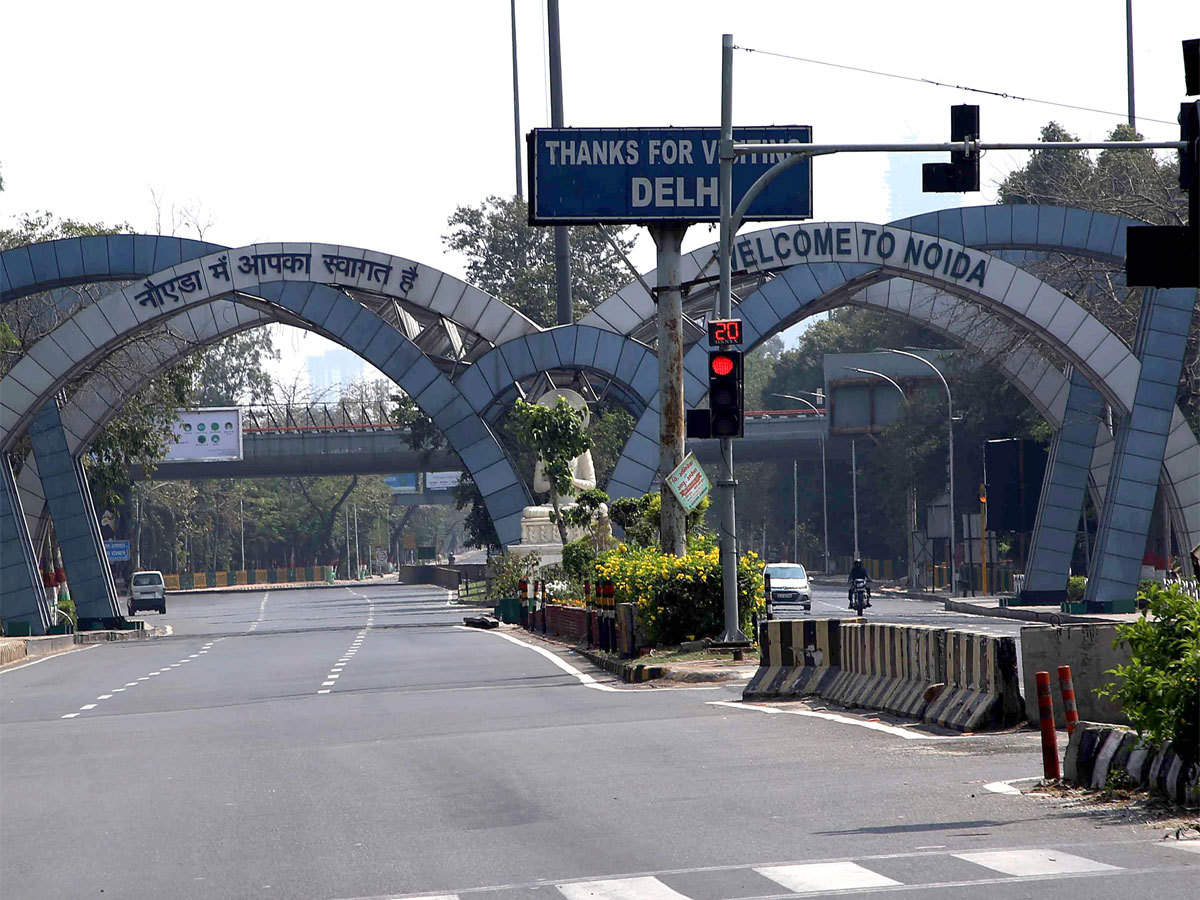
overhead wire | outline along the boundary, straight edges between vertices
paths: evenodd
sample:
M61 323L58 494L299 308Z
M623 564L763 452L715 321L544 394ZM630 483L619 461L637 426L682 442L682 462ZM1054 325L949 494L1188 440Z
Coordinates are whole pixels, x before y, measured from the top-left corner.
M1018 95L1001 91L996 91L939 81L934 79L888 72L862 67L825 61L756 48L734 45L734 49L784 59L829 67L883 77L983 94L1003 99L1034 103L1077 111L1081 111L1127 119L1128 113L1101 109ZM1138 120L1175 126L1176 122L1139 115Z

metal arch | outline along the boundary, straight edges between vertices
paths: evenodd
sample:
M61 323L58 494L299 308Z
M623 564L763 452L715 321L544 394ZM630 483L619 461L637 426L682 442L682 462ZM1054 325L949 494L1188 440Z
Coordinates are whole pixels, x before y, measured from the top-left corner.
M640 342L597 328L575 324L559 326L509 341L491 350L479 359L455 381L475 412L486 418L490 410L514 392L519 382L542 373L564 370L602 373L611 383L623 405L636 416L640 416L651 402L657 387L657 360L652 350Z
M237 285L233 291L257 296L265 303L362 355L408 392L439 428L477 481L502 542L518 541L520 511L529 498L491 431L472 410L456 387L407 338L381 321L378 316L335 288L305 280L286 280ZM208 296L205 290L177 306L140 309L132 302L141 286L136 284L109 294L75 314L30 349L0 383L4 399L2 449L9 450L35 412L67 382L144 330L232 294L231 290ZM172 268L152 276L159 281L176 276ZM54 374L37 363L43 359Z
M946 316L946 306L953 307L956 302L935 287L919 286L906 279L892 278L867 264L845 267L830 263L808 264L816 270L815 287L824 290L803 303L785 284L769 283L764 292L790 295L794 310L782 315L758 293L742 305L748 332L756 343L799 318L842 305L865 302L937 329L962 323ZM1181 533L1200 537L1200 504L1180 502L1178 486L1196 477L1196 460L1200 458L1195 439L1177 408L1171 426L1172 440L1190 445L1191 454L1177 449L1163 462L1174 506L1173 515ZM1045 361L1041 354L1030 350L1016 371L1006 372L1045 416L1057 424L1066 396L1058 397L1066 383L1064 375ZM643 493L654 474L626 460L631 446L628 442L612 478L621 494ZM1052 370L1062 384L1055 394L1057 411L1037 395L1038 383ZM970 327L947 332L970 345L975 342L985 351L1002 337L994 327L983 335L990 339L982 342L972 336ZM654 430L657 412L652 408L642 416L635 431L644 438ZM876 272L876 283L862 291L848 291L846 286ZM702 370L702 353L693 347L684 363L697 373ZM996 321L988 307L976 306L976 321ZM1030 387L1022 380L1028 368L1037 378ZM689 394L689 405L695 405L703 393ZM1104 477L1097 477L1096 484L1106 484ZM758 315L747 315L747 306ZM782 305L782 300L771 298Z
M1112 263L1124 263L1125 230L1128 226L1146 224L1137 220L1078 208L1040 205L986 205L970 207L954 207L888 222L886 227L910 230L984 250L1024 250L1062 252ZM654 318L653 303L636 280L621 288L579 322L628 334ZM717 244L713 243L684 254L682 275L685 282L715 273ZM739 235L739 242L773 234L777 229L767 228ZM652 286L657 283L657 271L653 269L641 277ZM734 272L744 282L752 277L749 272ZM706 288L703 293L710 293L716 288Z
M0 305L33 293L71 285L140 279L190 261L238 251L218 244L162 235L121 234L59 239L0 251ZM509 305L439 270L404 258L363 249L321 244L258 244L241 249L318 247L327 252L349 258L405 264L404 268L416 267L416 280L436 283L433 295L426 298L419 289L384 291L381 284L371 280L342 278L335 271L311 280L338 284L395 326L402 305L423 313L433 321L419 324L423 332L433 328L435 333L421 348L431 355L439 355L438 343L453 347L456 339L439 322L449 320L457 328L479 336L489 346L519 334L540 330L539 326ZM314 275L322 270L322 261L317 259Z

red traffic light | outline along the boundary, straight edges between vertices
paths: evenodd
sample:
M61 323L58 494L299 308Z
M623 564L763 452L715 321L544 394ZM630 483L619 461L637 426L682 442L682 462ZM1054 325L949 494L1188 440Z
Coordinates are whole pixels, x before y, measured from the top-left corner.
M712 374L720 376L725 376L729 375L734 371L735 363L731 356L724 354L713 354L710 358L710 366Z

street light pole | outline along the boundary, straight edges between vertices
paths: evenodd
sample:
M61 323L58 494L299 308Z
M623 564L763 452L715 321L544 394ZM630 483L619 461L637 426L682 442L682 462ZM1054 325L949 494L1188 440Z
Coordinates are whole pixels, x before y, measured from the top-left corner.
M821 457L822 477L823 538L824 554L824 574L829 575L829 547L827 501L827 481L825 439L822 435L819 439ZM809 401L801 397L789 394L774 393L770 395L803 403L819 415L823 415L822 410ZM812 394L823 401L825 395L818 393Z
M957 580L955 532L954 473L954 443L952 397L948 382L940 370L930 361L914 353L896 349L886 349L884 352L905 356L920 362L932 370L942 383L946 393L948 406L948 485L950 560L951 578L950 593L952 597L956 594Z

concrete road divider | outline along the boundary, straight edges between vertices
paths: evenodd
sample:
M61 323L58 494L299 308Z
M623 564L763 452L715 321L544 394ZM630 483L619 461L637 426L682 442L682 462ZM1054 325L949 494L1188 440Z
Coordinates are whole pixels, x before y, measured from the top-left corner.
M832 619L770 620L760 627L761 666L749 682L742 698L757 700L816 696L847 706L882 710L965 731L1008 725L1020 719L1023 708L1018 690L1015 639L935 627Z
M1190 773L1169 743L1159 749L1142 742L1133 731L1119 726L1081 721L1070 736L1063 764L1064 779L1074 784L1095 789L1104 788L1113 773L1120 773L1134 783L1165 795L1175 802L1193 805L1200 803L1200 767L1194 767Z

